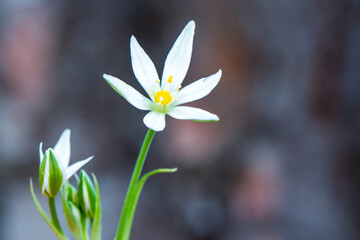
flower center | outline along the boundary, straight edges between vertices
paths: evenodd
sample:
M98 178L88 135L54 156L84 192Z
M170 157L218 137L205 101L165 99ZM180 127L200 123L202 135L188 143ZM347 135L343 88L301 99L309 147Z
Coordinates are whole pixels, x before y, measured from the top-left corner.
M171 96L169 91L163 90L156 92L155 95L155 103L159 103L160 102L164 107L172 101L172 96Z

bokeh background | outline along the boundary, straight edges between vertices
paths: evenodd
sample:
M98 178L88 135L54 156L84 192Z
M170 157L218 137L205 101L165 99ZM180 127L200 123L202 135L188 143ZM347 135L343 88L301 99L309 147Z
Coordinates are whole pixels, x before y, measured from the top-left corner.
M141 240L343 240L360 239L360 31L360 2L356 0L311 0L293 1L271 0L185 0L179 1L141 0L137 1L115 0L103 1L55 0L0 0L0 240L56 239L37 212L29 193L29 178L33 177L38 196L45 208L47 199L38 192L38 144L43 140L45 148L53 146L65 127L72 130L72 163L95 154L94 159L84 167L89 172L94 172L99 180L103 210L103 240L112 239L115 233L125 192L136 157L146 131L142 121L145 112L137 110L111 89L102 78L103 72L116 76L143 92L133 74L130 61L129 40L133 33L154 62L160 75L167 54L176 38L189 20L195 20L196 26L192 60L184 85L222 69L223 76L219 84L208 97L188 105L204 108L219 115L221 121L217 123L199 123L168 118L166 129L156 135L145 166L145 172L160 167L178 167L179 171L174 174L155 176L146 183L135 217L132 239Z

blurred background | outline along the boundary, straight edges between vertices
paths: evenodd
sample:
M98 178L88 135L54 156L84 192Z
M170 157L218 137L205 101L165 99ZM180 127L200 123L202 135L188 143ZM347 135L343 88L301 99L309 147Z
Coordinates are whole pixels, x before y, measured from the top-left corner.
M135 218L132 239L141 240L343 240L360 239L360 16L360 2L356 0L298 1L266 0L187 0L179 1L141 0L137 1L115 0L104 1L34 0L0 0L0 240L56 239L36 210L29 193L29 177L33 178L38 196L45 209L47 200L38 191L38 145L43 140L44 148L53 147L64 128L72 129L72 150L71 163L95 154L95 159L85 166L86 172L94 172L99 180L103 211L103 240L114 238L124 197L136 157L147 129L141 121L146 112L137 110L111 89L102 78L103 72L116 76L145 93L133 75L130 59L129 42L132 33L154 62L160 75L167 54L178 35L189 20L195 20L196 26L192 62L183 86L222 69L223 76L219 84L209 96L189 105L203 108L218 115L221 120L216 123L200 123L176 120L168 117L165 131L157 133L145 165L144 172L160 167L179 167L178 173L158 175L148 181L141 196Z

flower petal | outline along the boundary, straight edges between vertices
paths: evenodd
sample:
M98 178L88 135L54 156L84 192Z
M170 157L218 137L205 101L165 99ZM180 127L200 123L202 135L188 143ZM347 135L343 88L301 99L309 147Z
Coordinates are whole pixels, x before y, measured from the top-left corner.
M160 84L156 81L160 79L159 78L155 67L152 61L139 44L134 36L132 36L130 40L130 48L132 64L133 70L136 77L139 82L148 94L150 90L153 94L154 93L156 88Z
M183 30L175 42L172 48L167 56L164 67L162 78L162 89L169 83L167 82L170 76L173 76L171 85L171 91L174 91L182 82L188 70L192 53L193 39L195 27L195 21L190 21Z
M104 78L111 87L119 94L123 97L131 104L135 107L141 110L150 110L152 102L151 100L145 97L132 87L119 79L115 77L105 74L103 76Z
M205 78L196 81L180 90L177 96L178 100L176 101L176 105L177 105L194 101L202 98L209 94L216 86L221 78L222 72L220 69L217 73Z
M41 164L44 155L43 154L42 148L43 144L42 141L39 146L39 150L40 162Z
M146 126L151 129L155 131L162 131L165 127L165 115L166 114L153 111L151 111L144 117L143 121Z
M168 114L174 118L179 119L186 120L190 120L203 122L218 121L219 119L217 115L211 113L201 109L192 107L184 106L177 106L168 112Z
M79 161L73 164L69 167L66 170L66 176L65 181L67 180L77 171L84 165L88 162L94 157L92 156L84 160Z
M61 161L61 165L65 168L67 168L68 165L70 160L70 151L71 153L70 144L70 136L71 132L70 129L65 129L61 135L58 141L54 147L54 150L53 148L55 155L60 159L57 159Z
M49 177L50 175L49 170L50 172L49 167L49 161L48 156L49 152L48 151L44 153L47 155L45 162L45 167L43 179L42 189L42 193L45 193L45 189L48 192L50 192L49 185Z

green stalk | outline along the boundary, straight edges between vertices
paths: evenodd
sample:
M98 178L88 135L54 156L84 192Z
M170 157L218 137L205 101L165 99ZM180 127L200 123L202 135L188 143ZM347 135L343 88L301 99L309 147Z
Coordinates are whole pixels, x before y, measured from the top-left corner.
M154 130L149 129L145 137L137 159L135 167L131 178L126 197L124 202L120 220L119 223L117 232L114 240L128 240L131 232L133 214L131 214L133 205L137 203L137 200L133 200L134 194L136 198L140 196L135 193L135 189L139 180L144 163L151 143L153 138L155 134Z
M63 231L62 230L57 216L55 202L55 198L49 197L48 196L48 201L51 217L53 222L55 226L58 230L59 232L63 234Z
M156 174L161 173L172 173L177 171L177 168L167 169L163 168L161 169L157 169L150 172L146 174L140 179L136 185L133 195L132 200L131 207L128 211L128 221L130 224L132 223L136 208L139 198L140 195L144 185L148 178Z
M88 227L88 222L86 217L82 217L82 221L81 219L82 225L82 235L84 240L88 240L89 239L88 230L89 230Z
M53 220L51 219L50 218L41 206L36 196L33 188L33 184L31 178L30 179L30 191L35 205L38 211L43 218L44 220L53 231L58 238L60 240L69 240L69 238L61 231L56 227ZM55 203L53 203L54 207L55 210ZM55 212L56 214L56 211Z

